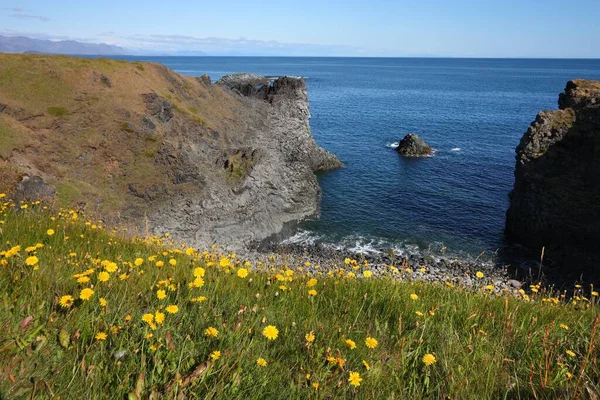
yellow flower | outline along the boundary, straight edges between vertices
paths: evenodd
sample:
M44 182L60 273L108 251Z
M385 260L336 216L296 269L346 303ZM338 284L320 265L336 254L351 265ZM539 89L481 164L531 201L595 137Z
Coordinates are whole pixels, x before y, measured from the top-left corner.
M85 300L89 300L92 296L94 294L94 290L93 290L89 288L84 288L80 293L80 299Z
M365 344L368 348L373 349L377 347L378 346L378 342L375 338L369 337L367 337L365 341Z
M429 366L433 364L437 361L434 355L430 353L423 355L422 362L427 366Z
M314 289L312 289L308 291L308 295L309 297L313 297L317 295L317 291Z
M48 236L51 236L55 234L55 231L52 229L48 229L46 233L47 233Z
M263 330L262 335L266 337L269 340L275 340L278 336L279 331L276 327L272 325L267 325Z
M419 297L417 294L413 293L410 296L411 299L416 301L417 299L418 301Z
M364 278L368 278L372 277L373 274L372 271L368 270L363 272L363 276Z
M77 282L80 283L88 283L90 281L89 277L85 276L81 276L77 278Z
M369 371L371 368L370 364L367 361L363 360L362 363L366 370Z
M195 249L190 247L185 250L185 254L189 256L191 256L195 253Z
M149 324L153 323L154 319L154 315L149 313L147 313L143 315L142 318L143 321Z
M349 378L348 381L350 384L351 385L356 387L360 386L360 385L363 380L358 372L350 372Z
M485 288L487 290L492 291L494 290L494 286L492 285L486 285Z
M217 350L215 350L210 354L210 358L215 361L219 359L221 356L221 352Z
M313 278L312 278L307 282L306 286L310 288L311 287L316 286L318 283L317 279Z
M112 262L109 262L105 267L106 271L110 273L115 272L117 269L118 268L116 263Z
M126 280L128 277L129 276L125 273L121 274L119 276L120 281L121 280Z
M60 297L59 303L62 308L67 308L71 307L74 301L74 298L70 295L64 295Z
M144 260L143 258L136 258L134 262L134 265L137 266L141 266L143 264Z
M164 262L162 261L157 261L155 264L156 267L160 268L164 267Z
M168 305L165 310L169 313L174 314L178 312L179 310L178 306L176 305Z
M575 357L576 355L573 351L569 350L568 351L567 349L566 354L571 357Z
M110 274L108 272L104 271L103 271L99 273L98 276L99 281L104 282L108 281L110 277Z
M213 327L206 328L204 332L206 336L215 337L217 337L219 333L217 329Z
M562 323L558 326L561 326L559 327L565 330L569 330L569 326L563 323Z
M155 313L154 319L155 321L158 325L162 325L164 322L165 318L165 314L157 310Z
M308 343L313 343L315 339L314 332L312 331L305 335L305 338Z
M176 266L177 262L175 259L171 258L169 261L169 264L172 266Z
M599 296L599 293L597 291L593 291L592 290L591 295L595 297Z
M349 339L348 338L345 342L345 343L350 349L354 349L356 348L356 344L353 340Z
M241 278L246 278L248 275L248 270L245 268L239 268L237 272L237 276Z
M101 341L105 341L107 338L107 334L104 332L100 332L95 335L95 339Z
M30 256L25 260L25 264L28 266L35 266L39 261L39 259L35 256Z
M145 339L147 340L150 339L154 336L153 333L148 333L145 335Z
M193 287L199 288L204 286L205 282L204 281L201 277L196 277L193 282Z
M316 391L318 391L319 387L319 383L318 382L314 382L313 381L312 386L315 390Z
M477 272L476 273L476 277L480 279L484 277L484 273L480 271L479 271Z
M220 260L219 265L224 268L229 267L231 267L231 261L226 257L222 257Z
M102 307L106 307L107 305L108 304L106 299L102 297L102 298L99 299L99 302Z
M261 367L266 367L267 365L267 361L263 358L261 357L256 360L257 365Z
M157 298L160 300L164 299L166 296L166 291L161 289L157 291Z
M193 273L194 277L199 277L201 278L205 276L205 269L201 267L198 267L194 269Z

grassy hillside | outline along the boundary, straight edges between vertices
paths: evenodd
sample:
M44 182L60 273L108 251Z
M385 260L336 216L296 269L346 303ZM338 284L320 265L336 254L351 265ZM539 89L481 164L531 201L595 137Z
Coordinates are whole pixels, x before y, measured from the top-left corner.
M410 276L420 273L391 266L386 277L371 278L368 264L350 259L344 266L320 266L321 274L306 276L302 260L250 262L217 249L193 249L169 243L169 238L125 239L121 232L109 231L97 221L87 221L84 216L68 209L54 215L41 204L14 205L4 198L0 202L0 398L166 398L411 398L593 398L600 391L598 299L596 291L586 298L581 288L574 287L574 297L567 303L535 286L515 299L491 294L488 278L479 276L480 290L472 291L446 284L413 283Z

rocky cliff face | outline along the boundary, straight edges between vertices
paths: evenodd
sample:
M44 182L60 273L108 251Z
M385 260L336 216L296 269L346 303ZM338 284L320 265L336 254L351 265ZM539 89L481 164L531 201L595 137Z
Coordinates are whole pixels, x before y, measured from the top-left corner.
M524 245L539 251L544 246L551 255L575 250L582 253L599 255L600 225L600 82L576 80L568 82L564 93L559 96L559 111L541 111L521 140L516 150L516 164L514 188L510 195L510 207L507 213L506 230L508 235Z
M253 77L263 82L244 86L237 75L223 80L230 83L211 84L209 80L182 76L158 64L131 63L109 60L84 60L62 57L0 55L0 192L11 191L16 198L31 198L42 192L45 197L54 196L60 205L81 208L112 223L135 227L139 233L171 233L176 239L197 245L217 242L239 248L279 232L285 224L317 214L320 191L314 172L340 166L338 159L315 144L310 131L306 84L302 79Z

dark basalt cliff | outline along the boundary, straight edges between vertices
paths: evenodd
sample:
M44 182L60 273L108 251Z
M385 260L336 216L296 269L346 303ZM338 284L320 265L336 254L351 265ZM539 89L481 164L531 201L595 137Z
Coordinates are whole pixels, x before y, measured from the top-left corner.
M132 226L137 233L159 234L169 232L177 239L192 245L204 245L216 242L239 248L277 233L288 223L316 215L321 190L313 173L342 165L335 156L316 145L309 128L310 115L305 81L295 78L268 79L253 75L251 85L236 76L225 78L218 84L211 84L209 79L182 76L159 64L135 63L103 59L93 60L46 56L0 55L0 192L8 192L16 199L54 198L59 205L84 209L87 214L102 217L108 224Z
M516 164L514 188L510 195L510 207L507 212L506 231L511 238L537 251L546 246L546 254L559 256L572 253L585 254L593 258L600 255L600 179L600 82L580 80L568 81L564 94L559 95L559 111L541 111L521 140L516 150Z

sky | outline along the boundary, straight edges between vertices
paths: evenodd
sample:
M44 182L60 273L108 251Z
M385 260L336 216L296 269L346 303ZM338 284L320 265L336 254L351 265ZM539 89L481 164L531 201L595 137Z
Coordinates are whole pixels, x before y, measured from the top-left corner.
M80 41L118 45L137 53L192 54L199 51L212 55L350 56L412 57L417 56L450 57L507 57L600 58L600 0L368 0L306 0L302 1L272 0L167 1L163 0L0 0L0 35L56 40L74 39Z

